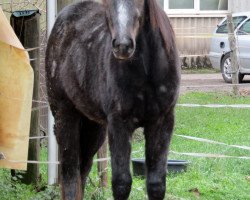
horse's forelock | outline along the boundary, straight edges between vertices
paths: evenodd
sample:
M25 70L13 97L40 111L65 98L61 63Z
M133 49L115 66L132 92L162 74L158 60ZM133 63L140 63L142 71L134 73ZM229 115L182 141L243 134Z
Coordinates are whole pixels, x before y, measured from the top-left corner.
M163 38L163 40L165 44L165 49L167 53L169 53L174 44L174 38L173 40L174 34L172 27L168 18L164 11L161 9L156 1L157 0L145 0L148 4L149 13L150 23L153 29L154 30L159 29Z

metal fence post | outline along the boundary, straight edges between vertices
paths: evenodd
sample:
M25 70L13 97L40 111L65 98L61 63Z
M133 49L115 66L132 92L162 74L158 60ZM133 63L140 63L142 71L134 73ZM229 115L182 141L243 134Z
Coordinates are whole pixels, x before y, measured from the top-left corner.
M58 183L58 166L57 164L53 164L58 160L58 151L57 142L54 133L54 127L53 129L54 123L54 119L51 112L50 108L49 107L48 116L48 161L53 163L48 164L48 184L51 185ZM56 0L47 0L47 37L49 36L54 24L56 16Z

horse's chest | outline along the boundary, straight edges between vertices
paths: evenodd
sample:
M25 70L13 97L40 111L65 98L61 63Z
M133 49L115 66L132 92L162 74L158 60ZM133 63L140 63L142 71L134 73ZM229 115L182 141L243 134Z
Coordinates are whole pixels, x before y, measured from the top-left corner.
M170 96L172 95L170 90L171 89L167 87L167 85L162 84L154 85L154 86L150 84L145 84L140 88L127 90L127 92L122 91L122 97L116 102L116 110L125 116L129 118L131 118L135 121L143 121L148 119L152 117L158 116L158 115L166 110L167 110L169 103Z

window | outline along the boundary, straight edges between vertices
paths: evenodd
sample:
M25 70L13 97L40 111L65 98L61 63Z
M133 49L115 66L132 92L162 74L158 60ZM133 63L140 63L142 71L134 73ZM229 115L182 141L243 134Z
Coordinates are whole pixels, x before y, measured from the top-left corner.
M249 35L250 33L250 20L249 20L245 22L239 30L239 32L238 33L242 35Z
M200 10L213 10L211 11L220 10L228 10L228 1L226 0L200 0Z
M159 5L163 8L164 8L164 0L157 0Z
M234 30L235 29L242 23L240 22L242 22L248 17L244 16L236 16L238 17L233 17ZM218 28L216 32L217 33L228 33L227 20L225 20Z
M164 8L168 13L185 14L190 14L209 13L225 13L229 10L228 5L228 0L164 0Z
M169 9L194 9L194 0L169 0Z

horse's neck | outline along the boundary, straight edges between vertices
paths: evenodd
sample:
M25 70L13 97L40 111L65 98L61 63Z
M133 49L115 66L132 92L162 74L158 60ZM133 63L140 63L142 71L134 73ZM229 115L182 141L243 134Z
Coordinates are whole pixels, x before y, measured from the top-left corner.
M157 55L159 49L162 48L162 40L161 33L157 29L155 30L154 31L150 25L151 24L145 24L142 30L139 35L138 40L139 49L143 55L149 58L153 58L156 54Z
M150 42L148 38L147 37L147 33L143 31L139 34L138 39L137 46L138 44L138 51L139 53L137 55L141 61L140 64L141 62L143 66L142 66L146 75L148 75L150 69L149 68L150 59L152 55L150 55Z

